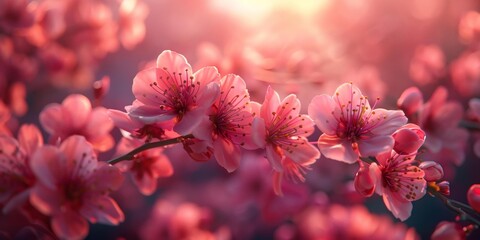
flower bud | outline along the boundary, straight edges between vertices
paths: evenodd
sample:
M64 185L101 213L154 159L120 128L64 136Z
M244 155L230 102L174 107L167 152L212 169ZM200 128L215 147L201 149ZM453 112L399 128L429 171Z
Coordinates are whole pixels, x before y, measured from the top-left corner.
M422 162L419 166L425 173L424 179L427 181L431 182L432 181L437 181L443 178L444 174L444 172L442 166L436 162L432 161L424 161L426 162Z
M410 87L403 92L397 101L397 105L400 109L404 111L407 116L410 116L416 113L423 104L423 96L419 89L415 87Z
M407 155L415 152L424 144L426 135L424 131L417 125L413 124L406 124L399 129L395 132L394 132L392 136L395 142L393 148L397 153Z
M370 171L368 165L361 163L360 162L360 167L356 175L354 180L354 184L356 191L365 197L369 197L373 195L375 188L375 181L370 174Z
M436 185L440 188L439 192L442 194L447 196L450 195L449 182L447 181L443 181L439 183Z
M480 212L480 184L473 184L468 191L467 196L468 202L469 204L475 211Z
M465 233L462 228L458 223L454 222L441 221L437 226L431 237L432 240L458 240L465 239L466 237Z

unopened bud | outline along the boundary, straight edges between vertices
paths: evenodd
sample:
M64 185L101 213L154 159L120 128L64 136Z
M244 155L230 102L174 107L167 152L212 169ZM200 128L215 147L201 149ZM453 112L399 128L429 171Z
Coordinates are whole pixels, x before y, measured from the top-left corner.
M444 195L449 196L450 194L449 182L447 181L443 181L439 183L436 185L440 188L439 191L440 193Z
M431 182L432 181L437 181L443 178L444 174L444 172L442 166L436 162L432 161L424 161L426 162L422 162L419 166L425 173L424 179L427 181Z
M406 124L396 131L392 136L395 142L393 147L396 152L400 154L407 155L415 152L424 144L426 135L424 131L417 125L413 124Z
M469 189L467 195L468 202L469 204L475 211L480 212L480 184L473 184Z
M362 196L369 197L373 195L375 188L375 181L370 174L369 165L364 164L360 162L360 167L357 173L356 174L354 181L354 185L357 192L361 194Z

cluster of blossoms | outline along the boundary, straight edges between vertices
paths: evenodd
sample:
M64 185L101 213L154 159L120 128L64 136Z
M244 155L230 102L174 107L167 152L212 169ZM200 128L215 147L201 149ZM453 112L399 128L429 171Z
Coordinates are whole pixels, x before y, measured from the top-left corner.
M6 135L1 137L0 170L1 207L4 213L20 210L60 238L84 238L88 233L88 222L95 223L117 224L125 220L124 213L109 194L119 188L123 181L122 171L130 173L134 183L142 194L151 195L156 191L158 178L172 176L174 170L169 158L164 153L167 145L179 143L191 159L202 162L213 159L228 172L236 171L244 161L268 163L271 174L268 184L275 195L267 195L260 201L267 203L262 211L266 218L278 219L279 214L291 214L307 207L307 202L297 197L306 194L293 189L289 182L306 181L305 174L320 157L359 166L353 182L357 192L369 198L375 192L382 196L386 207L397 218L403 221L410 217L412 210L412 201L422 198L427 192L449 203L449 183L443 180L444 170L437 162L420 160L421 147L429 148L427 137L435 137L435 129L422 130L422 120L417 121L418 125L410 123L403 110L389 110L377 107L379 98L372 107L368 99L353 83L343 83L331 96L324 94L315 96L308 106L308 115L301 113L301 103L293 93L282 99L273 88L268 87L262 104L251 100L245 83L240 76L229 74L222 77L215 67L205 67L194 72L184 56L167 49L158 56L156 66L142 70L134 77L132 89L135 99L131 105L125 107L126 112L100 107L93 108L88 98L78 94L69 95L61 104L54 103L46 106L39 117L43 129L50 134L49 143L45 143L39 129L33 125L22 125L16 138ZM159 204L161 211L155 218L168 218L165 229L153 235L157 236L167 234L167 238L202 236L209 238L229 239L231 232L222 228L216 233L204 230L200 222L207 221L207 211L188 203L169 206L172 201ZM399 104L409 114L421 119L424 113L429 114L429 102L425 106L416 98L415 89L409 89L400 97ZM122 138L117 146L118 157L107 162L97 160L98 154L112 149L115 144L110 132L115 125L122 130ZM472 212L479 211L479 192L475 184L468 194ZM277 197L292 206L283 212L272 211ZM316 127L322 131L315 146L308 139ZM401 230L399 239L415 236ZM300 215L299 224L313 212L306 211L307 216ZM440 225L437 234L444 235L444 231L445 225ZM471 216L472 223L466 227L474 228L477 220ZM148 232L159 231L152 222L152 229L144 228ZM307 229L295 234L316 234ZM411 110L413 104L421 110ZM453 209L465 211L452 204ZM444 101L432 100L432 104ZM353 210L354 216L361 210ZM190 218L182 219L186 213ZM437 91L434 96L443 94ZM464 230L455 233L465 234Z
M41 83L32 79L42 78L57 86L80 87L89 86L102 59L121 45L129 50L144 38L147 6L139 0L66 0L0 0L0 136L0 239L81 239L98 232L95 223L118 225L115 234L101 237L156 239L345 239L419 239L421 233L403 223L414 214L414 201L430 197L440 200L456 215L455 221L441 221L431 235L431 239L464 239L480 227L480 184L472 184L466 196L468 204L450 199L450 185L457 167L466 162L468 139L474 139L473 153L480 157L480 99L479 42L480 14L470 11L461 18L458 37L467 48L450 63L440 47L435 44L419 45L412 53L408 74L416 86L385 97L387 85L379 78L388 60L388 45L377 44L392 26L375 28L368 37L355 37L353 32L321 25L332 20L355 28L385 21L363 2L354 4L341 1L323 7L338 8L350 14L325 13L299 19L288 11L282 12L280 20L275 14L263 16L271 21L249 33L240 28L234 38L213 34L222 44L205 42L194 46L199 52L196 61L192 66L182 54L168 50L163 51L152 64L137 72L132 85L134 100L122 110L104 108L101 101L107 94L111 82L107 76L93 84L93 99L78 93L69 95L60 103L47 104L38 115L39 127L16 120L27 111L26 92ZM192 29L184 27L201 12L212 9L190 1L189 18L174 18L178 45L166 48L182 48L182 37L189 38ZM397 9L427 22L443 4L415 1ZM398 221L394 223L390 217L370 213L361 204L375 193L381 197L386 208ZM396 101L397 109L380 108L384 99ZM176 11L158 13L166 23ZM425 88L440 83L427 100ZM160 25L162 39L171 39L164 25ZM430 17L418 13L419 8L432 9ZM348 41L336 41L336 34ZM214 28L222 33L221 22ZM378 6L391 6L378 0ZM303 34L291 34L300 28ZM159 4L167 9L167 1ZM418 29L410 24L406 29Z
M149 10L143 2L136 0L124 0L115 2L114 6L105 1L93 0L80 1L70 0L60 2L53 0L1 0L0 5L0 100L14 113L20 116L25 114L28 106L25 100L27 91L31 91L33 86L37 87L47 84L52 84L56 86L74 88L87 88L95 77L95 73L99 63L107 54L117 51L120 44L130 50L143 40L145 33L144 21Z

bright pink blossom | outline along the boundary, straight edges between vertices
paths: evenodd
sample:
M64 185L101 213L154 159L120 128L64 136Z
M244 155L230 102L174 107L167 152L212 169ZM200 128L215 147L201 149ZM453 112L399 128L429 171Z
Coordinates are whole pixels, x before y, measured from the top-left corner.
M0 202L3 206L3 212L5 213L27 202L31 187L35 184L36 179L30 167L31 156L36 149L43 145L43 139L41 134L35 125L24 125L19 129L18 139L6 136L0 136Z
M467 195L468 202L470 206L478 212L480 212L480 184L473 184L469 189Z
M51 142L62 141L68 137L75 134L84 136L94 147L97 151L106 151L112 148L115 142L109 133L113 127L113 123L110 119L105 108L101 107L97 107L92 109L90 101L85 96L77 94L73 94L64 99L63 104L54 103L47 105L40 114L40 121L45 130L51 135Z
M112 191L118 189L123 181L123 177L116 167L97 161L93 148L82 136L74 135L64 140L59 147L51 146L44 146L40 148L33 154L30 164L33 171L38 180L31 192L30 201L40 212L51 217L51 226L53 230L60 238L73 239L83 238L87 235L89 226L87 220L93 223L97 222L116 225L124 220L123 213L115 201L107 195Z
M391 152L383 153L376 156L378 163L373 163L369 166L372 173L376 180L376 192L383 197L384 202L386 206L393 214L397 218L403 221L407 219L410 216L412 208L412 202L421 198L426 194L426 182L424 178L424 171L416 166L415 153L407 155L401 155L392 150Z
M390 135L407 122L407 119L402 111L381 109L374 109L375 105L371 108L367 97L363 96L360 90L348 82L338 87L334 95L330 96L324 94L314 97L308 108L309 115L313 118L318 128L323 132L318 141L318 145L321 152L325 157L348 163L355 163L360 156L367 157L391 150L394 144L394 138Z
M220 77L215 67L205 67L194 73L184 56L172 51L164 51L158 56L156 67L147 69L138 73L134 79L132 89L136 99L128 111L130 117L137 119L146 124L158 123L170 121L174 123L173 130L182 135L189 134L196 128L203 118L208 118L207 112L219 94L219 83Z
M155 148L146 150L134 155L132 160L119 162L117 165L122 172L130 172L133 180L141 193L148 196L152 194L156 190L158 178L171 176L173 173L173 168L167 156L163 154L163 148ZM117 151L119 154L123 154L140 146L144 143L138 139L122 138L117 147Z
M252 137L255 144L262 148L266 148L266 156L274 171L280 174L288 174L303 181L303 173L300 168L313 164L320 155L319 151L312 145L308 141L307 137L314 132L314 123L308 115L299 114L301 107L300 102L294 94L289 95L282 101L277 93L269 86L264 101L261 107L259 115L254 118L252 125ZM278 179L275 183L279 184ZM275 176L276 179L281 176ZM277 185L276 189L280 189Z
M250 135L251 131L251 126L253 119L253 114L251 108L251 104L249 94L243 79L236 75L230 74L223 77L220 81L220 95L215 101L209 112L209 120L201 123L193 132L194 136L200 139L210 142L213 153L218 163L228 171L231 172L237 169L242 155L242 147L254 148Z

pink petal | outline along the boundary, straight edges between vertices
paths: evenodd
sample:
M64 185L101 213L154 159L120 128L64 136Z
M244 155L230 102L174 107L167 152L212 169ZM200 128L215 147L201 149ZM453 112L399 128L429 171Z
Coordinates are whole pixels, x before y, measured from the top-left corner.
M5 214L10 212L18 207L22 206L24 204L29 200L30 194L30 189L28 189L18 193L11 198L10 199L3 207L2 212Z
M50 104L45 107L40 114L39 117L40 122L45 131L51 134L62 131L64 127L64 122L67 117L66 117L63 109L61 105L59 104L53 103L55 104Z
M389 136L376 136L371 138L365 139L360 140L358 143L359 151L361 156L364 157L375 156L378 154L385 152L390 152L392 149L394 144L394 140L392 136L388 135Z
M89 141L91 143L95 150L99 151L100 152L104 152L109 150L115 145L115 141L111 135L105 135L98 137L94 138L90 138Z
M258 148L265 148L266 144L266 128L264 119L257 117L256 116L253 120L252 125L252 141L257 147Z
M265 119L265 121L269 123L273 121L273 118L278 110L278 108L280 104L280 98L277 92L272 89L271 86L268 86L266 93L265 98L260 110L260 117L264 119Z
M402 221L404 221L410 217L412 209L412 203L409 201L404 200L400 198L393 193L389 191L385 191L383 195L383 199L386 206L392 213L394 216Z
M282 172L283 171L282 160L284 157L281 149L277 146L271 145L273 144L270 144L266 145L266 153L267 159L274 170L278 172Z
M448 91L445 87L441 86L440 86L436 88L429 101L430 106L431 104L432 109L437 109L441 108L444 103L446 102L448 95Z
M397 101L397 106L401 109L409 116L410 116L418 111L423 104L423 96L421 92L418 88L414 87L410 87L403 92Z
M29 124L24 124L26 125L22 125L19 131L18 138L20 146L24 149L29 156L39 147L43 145L43 139L42 135L39 130L35 125Z
M152 166L152 170L154 174L154 177L168 177L173 175L174 171L174 170L171 163L170 162L168 157L162 154L158 155L156 160L154 164Z
M83 207L80 211L81 214L91 222L94 223L98 222L106 224L117 225L124 220L124 215L122 211L116 202L112 198L105 196L100 196L100 197L93 199L90 201L85 203Z
M137 122L132 120L127 113L123 112L113 109L108 109L108 113L109 117L113 120L115 126L126 131L131 132L143 126Z
M336 103L330 96L326 95L319 95L314 97L308 107L308 114L313 120L319 129L324 133L330 135L335 135L338 123L333 114L332 113L336 108Z
M285 155L291 159L295 162L302 165L308 165L313 164L319 157L320 159L320 153L318 149L316 147L309 143L307 139L304 139L303 144L299 144L298 146L294 148L292 153L285 151Z
M211 107L214 101L218 98L220 91L220 87L218 83L216 82L211 82L204 87L202 93L199 95L197 100L200 105L196 107L199 107L197 108L207 109Z
M114 127L113 122L108 115L107 109L106 109L102 107L97 107L92 111L87 124L85 128L86 133L88 133L88 136L96 136L105 135L109 133L113 128Z
M50 216L56 214L60 209L64 201L64 197L61 192L57 189L51 189L47 187L42 184L37 184L31 189L30 194L30 202L37 210L46 215Z
M273 189L275 194L279 196L283 196L282 185L283 172L279 172L275 171L274 170L272 178L273 180Z
M155 68L148 68L137 73L133 81L132 91L136 99L142 103L151 106L157 106L163 105L163 101L165 98L161 92L158 91L160 90L152 85L157 82L157 75L164 75L169 76L162 70L158 70Z
M206 116L200 119L200 122L197 127L193 129L191 133L197 138L201 140L212 141L212 135L214 131L213 128L213 124L211 120Z
M376 163L372 163L369 167L369 175L371 176L374 183L375 188L375 192L379 195L383 195L385 191L383 185L382 171L381 171L379 167Z
M55 189L58 181L60 181L63 172L72 170L63 168L65 165L66 160L63 154L54 146L47 145L38 149L32 156L30 160L30 166L33 172L36 176L39 182L51 189Z
M371 111L376 113L372 118L375 117L380 120L376 121L372 121L369 123L375 126L367 126L371 128L371 133L379 135L390 135L400 128L402 126L406 124L408 120L403 111L399 110L389 110L378 108Z
M324 134L322 134L318 141L318 146L322 155L330 159L336 160L350 164L355 163L358 159L359 155L353 150L351 142L347 141L341 139L336 136L332 136Z
M361 102L361 98L365 98L362 94L362 92L355 86L351 83L344 83L337 88L334 95L331 97L338 103L336 104L345 105L350 105L354 107L355 108L362 105ZM370 109L370 105L368 101L363 101L364 105L367 109Z
M135 185L136 185L141 193L146 196L149 196L154 193L157 188L157 184L158 178L153 177L148 174L142 174L142 176L140 178L137 176L132 175Z
M436 128L440 130L452 128L456 128L458 124L463 117L463 109L462 105L458 102L447 102L449 103L444 103L438 110L432 113L433 120L435 127Z
M80 129L85 126L89 118L91 110L91 104L88 98L82 95L78 94L69 95L62 103L62 106L69 115L71 119L69 119L69 125L74 129Z
M170 120L171 120L177 116L172 112L164 110L159 109L158 106L142 105L135 105L137 106L132 106L132 107L128 113L130 117L141 122L145 124L149 124L153 123L164 122Z
M65 157L65 162L61 164L66 167L61 171L72 171L76 172L77 176L81 176L88 177L94 170L97 166L97 160L91 144L82 136L74 135L69 137L61 144L60 149Z
M89 226L86 220L80 215L70 210L65 211L60 213L54 216L51 221L52 228L55 233L59 238L64 239L82 239L86 237L89 230Z
M119 169L115 166L110 165L103 162L99 162L97 169L95 169L93 173L88 180L89 181L88 185L91 189L92 192L98 193L103 194L101 193L107 192L118 189L122 185L124 178Z
M179 134L180 135L184 135L191 134L199 125L199 124L208 120L206 109L200 108L195 109L184 114L182 119L173 127L173 130Z
M238 145L235 145L230 141L221 137L220 137L215 141L213 143L214 151L214 155L219 165L223 167L230 173L234 171L239 167L240 163L241 155L241 151Z
M168 50L164 50L157 58L156 63L157 68L163 69L166 68L166 70L172 73L174 72L179 73L183 73L187 70L191 75L192 71L191 67L184 56L173 51Z

